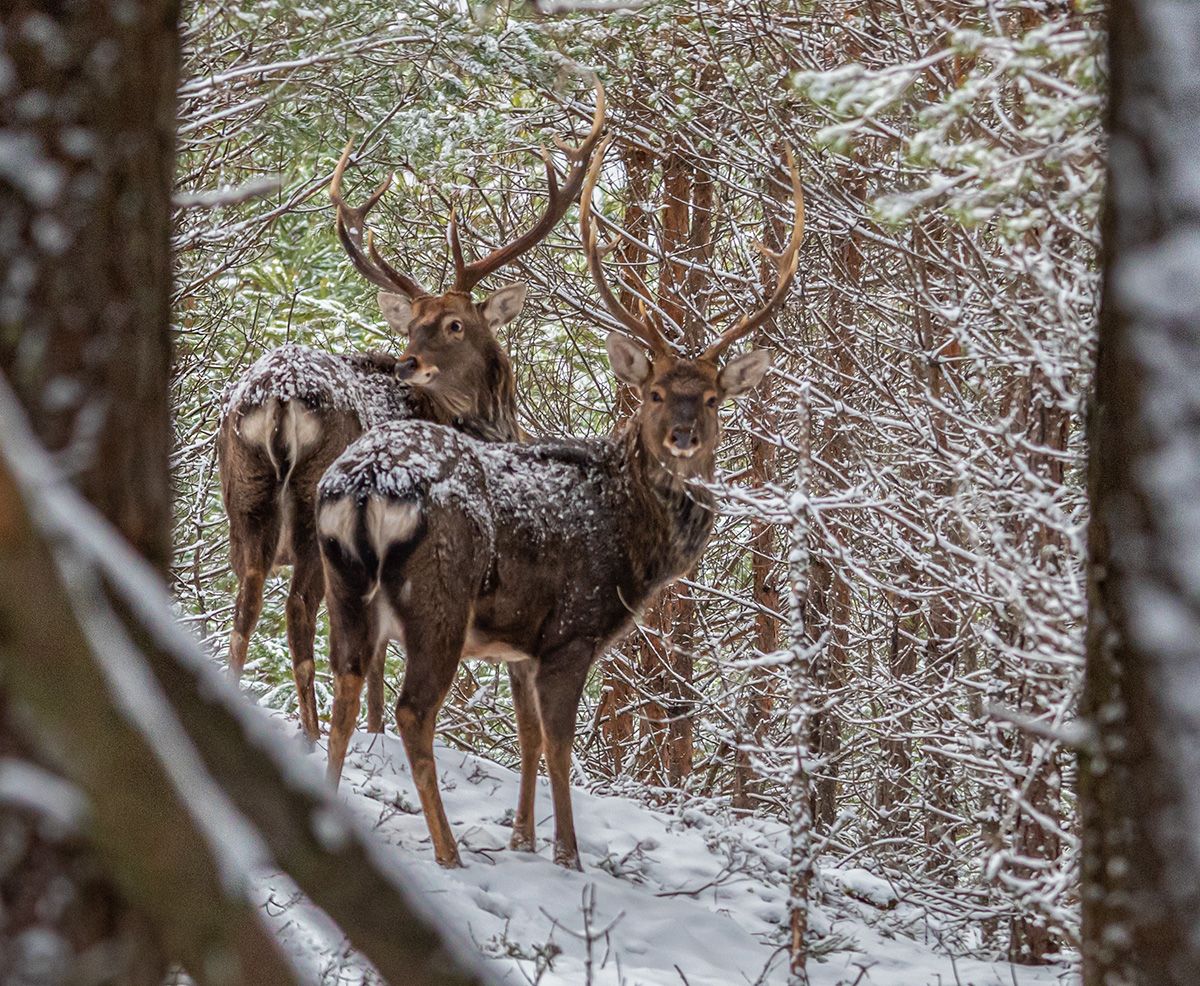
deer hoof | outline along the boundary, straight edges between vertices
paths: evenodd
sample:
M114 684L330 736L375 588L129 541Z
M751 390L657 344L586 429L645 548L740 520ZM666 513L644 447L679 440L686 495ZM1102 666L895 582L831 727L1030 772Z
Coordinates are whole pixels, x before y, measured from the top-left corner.
M555 853L555 863L565 868L581 872L583 871L577 850L568 850L560 848L556 848Z
M445 858L437 858L438 865L444 869L457 869L462 868L462 863L460 858L456 852L453 856Z
M510 850L532 853L536 851L535 840L532 834L521 833L514 831L510 840L509 846Z

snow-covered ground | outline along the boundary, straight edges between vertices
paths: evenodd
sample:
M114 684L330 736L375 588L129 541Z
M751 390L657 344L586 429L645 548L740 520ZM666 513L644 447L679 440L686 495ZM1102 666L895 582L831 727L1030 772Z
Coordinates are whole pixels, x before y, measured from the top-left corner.
M786 983L786 959L781 947L786 920L785 833L779 823L717 819L692 809L676 815L651 810L629 799L573 792L584 873L565 871L551 861L552 812L545 777L538 790L538 854L507 850L518 775L500 765L439 745L438 753L442 792L465 867L447 872L436 865L399 738L358 733L346 765L341 791L350 806L395 852L406 873L457 930L493 960L501 979L512 984L646 986L729 986ZM925 914L903 903L888 883L860 868L838 869L827 860L818 873L820 900L809 919L817 940L809 974L815 986L1077 986L1077 976L1062 967L1029 968L951 957L933 946L938 933ZM348 949L330 941L326 924L278 876L264 880L264 904L290 947L318 966L325 982L358 983L372 978Z

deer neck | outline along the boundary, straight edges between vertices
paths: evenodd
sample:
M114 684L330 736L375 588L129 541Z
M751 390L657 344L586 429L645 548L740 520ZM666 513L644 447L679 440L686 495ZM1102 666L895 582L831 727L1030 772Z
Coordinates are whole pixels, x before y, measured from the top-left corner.
M701 483L712 479L714 468L709 460L695 477L684 478L672 473L645 446L637 421L633 419L627 425L622 437L623 455L636 505L639 540L647 546L644 569L647 582L658 583L675 578L692 568L702 553L711 531L714 515L712 496Z
M524 441L525 435L518 423L515 400L510 371L507 380L483 393L470 395L454 391L443 392L414 388L410 390L410 400L416 416L422 419L452 427L480 440L491 442Z

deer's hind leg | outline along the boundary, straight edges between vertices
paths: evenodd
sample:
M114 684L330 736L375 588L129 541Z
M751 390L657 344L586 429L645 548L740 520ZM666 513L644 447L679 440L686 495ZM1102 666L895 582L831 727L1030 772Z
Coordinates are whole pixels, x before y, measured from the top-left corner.
M376 619L371 607L364 603L361 580L342 580L326 559L326 568L329 580L327 601L330 627L330 662L334 680L334 699L329 730L327 776L336 786L340 779L347 750L358 719L363 684L376 650Z
M320 736L315 691L315 667L314 646L318 610L324 594L324 580L320 560L314 543L311 552L302 557L296 555L286 610L287 636L302 728L307 738L314 743Z
M407 660L404 680L396 708L396 723L406 751L438 863L446 867L459 867L461 862L439 791L433 747L437 714L450 688L463 650L469 614L465 606L456 606L453 601L445 600L436 613L427 611L406 616L404 626Z
M320 736L315 691L315 663L314 646L318 611L325 592L325 581L317 538L316 521L315 486L307 475L296 475L287 488L290 542L288 546L293 567L293 572L286 608L287 635L302 727L307 738L314 743Z
M238 584L228 657L229 672L236 682L240 680L245 665L250 637L261 614L265 581L272 568L279 536L281 520L277 506L272 499L266 499L254 509L228 511L230 526L230 559Z
M533 660L507 663L513 699L521 756L521 774L518 800L510 845L511 849L530 852L535 851L535 801L537 781L543 746L543 737L534 679L535 669Z

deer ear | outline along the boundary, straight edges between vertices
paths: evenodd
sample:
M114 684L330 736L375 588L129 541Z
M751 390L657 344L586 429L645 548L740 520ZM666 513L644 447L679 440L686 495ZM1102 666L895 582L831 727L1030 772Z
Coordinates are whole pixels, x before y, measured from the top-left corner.
M623 382L635 387L642 386L651 373L651 365L640 346L617 332L611 332L606 339L606 347L612 367L617 377Z
M771 354L764 350L756 350L735 359L722 368L718 376L718 383L722 390L724 398L736 398L743 396L758 385L765 375L771 364Z
M526 297L527 285L519 282L507 285L490 294L482 304L481 309L484 318L490 327L496 327L512 320L521 311Z
M382 314L389 325L397 334L407 334L408 328L412 318L412 307L410 299L403 295L382 290L378 292L377 298Z

